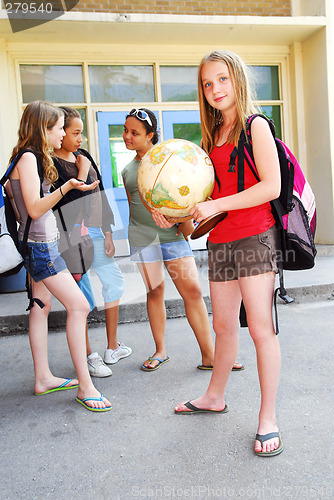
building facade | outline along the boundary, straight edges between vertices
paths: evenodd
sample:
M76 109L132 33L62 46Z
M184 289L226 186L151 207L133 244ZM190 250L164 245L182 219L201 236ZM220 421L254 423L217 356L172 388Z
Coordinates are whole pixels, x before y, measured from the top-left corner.
M316 194L318 211L317 244L334 244L334 104L333 99L334 67L333 50L334 7L332 0L258 0L250 1L228 0L186 0L180 1L156 0L121 0L59 1L32 4L49 10L49 22L45 12L36 13L28 12L16 32L8 18L8 2L3 2L0 14L0 144L1 172L5 169L12 148L16 141L18 124L22 110L27 103L38 98L79 108L85 124L86 146L97 160L116 216L117 251L120 256L127 252L126 233L127 204L120 174L122 167L132 157L124 148L121 137L125 115L134 107L147 107L155 111L159 122L161 139L180 137L198 142L200 135L196 82L197 66L204 54L216 48L226 48L239 53L251 68L256 84L258 103L266 114L274 119L278 134L296 154Z

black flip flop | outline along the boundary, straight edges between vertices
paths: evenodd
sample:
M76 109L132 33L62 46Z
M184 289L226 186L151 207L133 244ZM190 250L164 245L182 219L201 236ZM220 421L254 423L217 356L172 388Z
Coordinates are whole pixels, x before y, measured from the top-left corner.
M176 414L184 414L203 413L225 413L229 410L227 405L226 404L223 410L207 409L198 408L189 401L184 404L190 411L185 411L187 410L180 411L174 410Z
M284 448L280 433L279 430L278 432L274 432L263 435L256 434L256 438L255 439L261 442L261 446L265 441L278 437L279 439L279 447L274 450L270 452L259 452L255 451L256 455L266 457L276 456L282 452Z
M201 365L197 365L197 368L201 370L213 370L213 367L211 366L207 366L200 364ZM232 367L232 370L230 371L241 371L245 369L245 366L241 363L239 364L242 366L238 367Z

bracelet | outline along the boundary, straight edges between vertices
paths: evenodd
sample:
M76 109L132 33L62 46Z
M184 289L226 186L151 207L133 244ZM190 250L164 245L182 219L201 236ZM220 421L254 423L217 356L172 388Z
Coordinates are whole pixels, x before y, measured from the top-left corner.
M63 198L64 196L64 195L62 191L61 187L60 185L59 189L62 196Z
M82 182L85 184L87 184L86 181L82 180L83 179L76 178L77 181Z

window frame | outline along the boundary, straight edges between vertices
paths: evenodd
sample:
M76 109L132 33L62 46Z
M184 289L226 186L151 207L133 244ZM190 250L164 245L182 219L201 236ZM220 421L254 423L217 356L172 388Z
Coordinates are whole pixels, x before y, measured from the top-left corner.
M162 111L175 110L199 110L198 101L162 101L161 89L160 66L167 66L194 67L198 62L191 61L183 64L178 60L149 60L142 60L138 61L125 58L123 63L106 57L98 61L93 61L85 52L78 57L62 57L56 56L44 57L36 55L28 57L13 57L15 72L17 101L19 105L18 111L19 117L27 103L23 103L20 73L20 65L41 65L82 66L85 102L81 103L55 103L55 105L61 105L84 109L86 113L87 136L88 148L99 164L99 156L96 111L125 111L131 109L136 103L131 102L115 103L100 103L91 101L88 69L90 65L115 66L119 65L152 66L154 83L155 102L140 102L140 106L147 107L159 113L160 121L162 125ZM280 100L255 101L257 105L280 105L282 140L286 141L286 137L290 137L291 123L292 116L288 114L291 98L289 88L288 54L268 54L246 55L239 52L248 66L278 66Z

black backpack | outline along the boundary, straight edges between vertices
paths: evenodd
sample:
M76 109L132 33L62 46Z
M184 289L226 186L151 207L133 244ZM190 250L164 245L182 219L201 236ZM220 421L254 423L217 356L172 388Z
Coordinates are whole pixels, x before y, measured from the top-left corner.
M3 251L0 255L0 260L4 265L3 269L7 267L6 271L1 272L1 277L6 277L16 274L22 268L24 259L28 254L27 241L32 218L28 215L22 242L19 250L18 230L18 226L13 208L4 186L9 179L10 174L21 157L26 152L32 152L36 157L39 176L41 184L40 190L41 198L43 195L42 187L43 177L43 167L39 159L34 151L30 149L24 149L18 153L11 163L6 172L0 180L1 189L0 194L0 213L1 217L0 228L0 243L6 240ZM29 300L29 305L27 310L30 310L35 300L42 308L45 305L38 299L33 299L31 283L26 280L26 287ZM13 255L18 262L15 265L15 259L12 261Z

